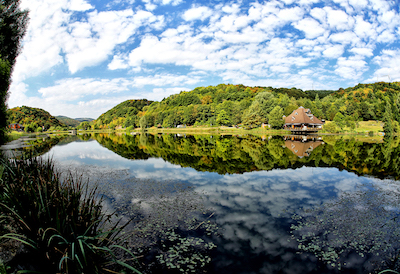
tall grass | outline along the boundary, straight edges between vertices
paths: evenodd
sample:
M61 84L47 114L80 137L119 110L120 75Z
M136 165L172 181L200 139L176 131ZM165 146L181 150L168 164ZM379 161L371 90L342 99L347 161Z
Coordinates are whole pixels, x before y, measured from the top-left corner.
M117 269L121 270L124 268L130 272L139 272L114 254L130 252L117 244L123 228L117 224L111 225L110 220L111 216L105 214L102 210L102 201L98 197L95 189L89 190L87 184L70 174L61 178L61 174L57 173L53 161L40 158L34 158L19 160L1 159L3 168L0 168L0 221L2 225L0 240L17 240L25 246L30 258L24 265L27 269L44 273L111 273Z

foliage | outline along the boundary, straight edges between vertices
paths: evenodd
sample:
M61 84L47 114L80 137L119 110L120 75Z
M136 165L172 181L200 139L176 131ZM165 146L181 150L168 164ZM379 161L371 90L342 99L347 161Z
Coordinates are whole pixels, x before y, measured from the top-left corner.
M6 111L7 107L6 100L7 100L11 74L15 63L15 60L20 51L20 43L25 33L28 20L28 11L21 11L19 7L20 0L3 0L0 4L0 117L3 117L0 120L0 145L5 141L5 129L7 125L7 113Z
M331 123L327 123L323 125L323 130L330 133L336 133L340 132L340 130L337 126L336 122L329 122Z
M54 117L62 123L68 126L77 127L81 122L81 121L64 116L56 116Z
M20 3L20 0L1 0L0 11L0 56L6 60L7 60L11 67L13 67L15 62L16 58L20 52L20 44L23 37L26 31L28 20L28 10L21 11L19 7Z
M110 128L114 129L117 126L121 126L126 127L131 126L136 127L139 125L139 121L138 116L139 114L145 106L149 106L152 102L145 99L141 100L128 100L121 103L106 112L102 114L94 121L92 123L97 125L101 129L106 128ZM115 123L118 118L123 118L119 122Z
M77 128L80 129L86 130L90 129L90 125L89 122L85 121L83 122L81 122Z
M99 117L95 122L98 128L135 127L140 126L140 119L145 116L147 121L147 127L159 126L166 127L173 127L180 124L209 126L217 124L232 125L242 124L247 128L253 128L268 122L270 113L276 106L280 107L285 115L289 115L292 111L300 106L307 108L318 118L332 121L337 116L336 120L338 128L347 128L353 131L355 127L356 122L362 120L367 121L373 119L382 120L385 112L386 100L390 102L392 114L394 120L400 119L400 86L397 82L393 83L380 83L360 85L345 90L341 88L337 91L304 91L294 88L250 87L239 85L231 85L221 84L217 86L199 87L189 92L185 91L165 98L160 102L152 102L136 100L125 101Z
M7 60L3 60L0 54L0 116L5 117L7 116L7 109L6 105L7 93L9 85L11 72L11 68ZM1 119L0 120L0 140L4 139L5 129L7 125L7 121L5 118ZM2 143L1 141L0 144Z
M0 238L4 240L16 240L25 245L30 253L26 260L22 261L16 257L16 263L32 270L47 273L105 273L120 265L134 271L132 267L117 259L115 252L119 247L115 245L122 228L114 225L107 229L110 217L102 212L101 200L97 198L96 188L90 190L83 182L69 174L63 177L56 171L52 161L39 158L31 158L29 159L15 160L3 159L2 164L5 167L0 181L1 197L0 210L2 223L8 223L7 230ZM10 265L14 264L13 260Z
M280 129L284 125L283 114L283 109L278 105L279 106L275 106L273 110L270 112L269 117L269 123L273 129Z
M384 132L389 135L393 134L395 130L395 127L393 123L393 116L391 108L393 108L392 107L388 100L386 102L385 110L383 118L384 125L383 128Z
M292 145L279 136L275 136L265 141L255 136L242 137L213 135L211 139L209 135L188 135L184 138L177 137L172 134L154 135L148 134L144 136L140 135L128 135L100 134L90 134L91 138L95 139L103 146L123 157L129 159L147 159L151 157L161 158L171 163L186 167L191 167L200 171L216 172L220 174L231 174L248 172L256 170L270 170L274 168L297 168L303 166L333 166L360 174L366 174L381 178L390 176L396 179L400 178L400 173L398 169L398 164L400 160L399 138L389 139L384 143L364 143L354 138L346 139L342 137L328 136L323 137L324 143L313 149L308 157L299 158L288 148ZM312 141L309 145L316 145Z
M8 110L8 124L14 123L18 123L23 125L32 129L31 131L35 131L39 127L44 127L46 130L53 126L54 127L65 127L65 125L58 121L55 117L51 115L46 111L38 108L35 108L24 106L20 107L16 107Z

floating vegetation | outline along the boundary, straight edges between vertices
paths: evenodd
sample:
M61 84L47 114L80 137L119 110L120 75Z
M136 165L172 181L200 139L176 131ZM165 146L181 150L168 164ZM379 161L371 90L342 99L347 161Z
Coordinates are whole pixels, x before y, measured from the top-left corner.
M379 184L367 185L354 192L342 193L337 199L309 209L305 209L300 213L296 214L292 217L297 223L292 225L291 230L292 238L298 242L298 248L300 252L311 253L329 265L339 269L351 267L351 261L347 258L355 252L359 257L367 260L369 271L374 270L391 269L400 270L399 258L400 244L400 228L399 224L400 208L400 186L398 182L383 181Z
M128 170L124 169L94 166L77 167L65 166L66 170L75 170L77 174L81 174L91 182L92 187L96 187L103 198L103 208L109 212L116 212L119 221L132 221L124 230L124 246L138 258L140 263L133 265L144 273L164 272L173 273L203 273L211 261L210 251L216 247L211 241L211 237L218 234L218 228L212 220L213 214L211 209L205 208L203 199L204 193L197 193L189 183L167 180L161 181L133 178Z

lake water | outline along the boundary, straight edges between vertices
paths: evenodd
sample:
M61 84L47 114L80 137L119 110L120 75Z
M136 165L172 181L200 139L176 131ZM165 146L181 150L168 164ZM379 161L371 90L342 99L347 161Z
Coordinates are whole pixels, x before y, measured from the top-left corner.
M217 224L219 235L208 238L218 246L211 251L212 262L205 271L212 273L365 273L374 269L374 258L363 257L351 252L345 258L346 264L340 271L309 253L298 254L298 241L291 239L291 224L296 223L292 218L293 214L301 212L300 208L312 208L336 199L347 193L373 190L397 192L397 180L400 174L398 167L400 151L398 139L382 141L376 140L326 136L322 137L242 136L226 136L200 135L196 136L174 135L161 135L89 134L77 136L42 138L37 141L38 153L50 156L60 165L71 170L85 171L93 178L97 178L102 182L99 187L110 202L110 207L119 201L133 202L137 197L128 182L136 183L155 182L177 183L193 187L195 193L201 196L203 205L213 213L209 220ZM389 211L398 214L398 208L391 207Z

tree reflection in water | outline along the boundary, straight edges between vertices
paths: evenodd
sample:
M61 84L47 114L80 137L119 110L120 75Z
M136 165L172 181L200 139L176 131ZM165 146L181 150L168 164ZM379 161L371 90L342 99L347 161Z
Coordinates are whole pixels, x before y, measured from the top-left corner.
M50 152L61 161L90 169L94 166L105 166L119 174L123 168L129 177L150 179L161 182L167 178L193 185L196 190L208 193L207 203L215 209L215 220L223 231L222 237L215 239L217 246L214 273L242 273L248 271L271 273L283 272L304 273L326 273L331 270L317 266L314 255L304 259L305 255L296 255L297 241L287 242L290 232L290 225L293 221L289 212L296 212L299 207L314 208L297 215L302 217L292 231L295 238L304 239L300 247L304 250L313 251L320 258L348 270L364 257L351 253L352 249L368 257L368 262L378 264L377 258L383 254L388 258L395 254L397 242L390 243L398 233L395 226L397 210L395 202L395 183L377 180L372 178L399 178L399 153L398 138L375 142L360 141L353 137L323 136L321 143L310 148L305 146L307 154L300 158L288 146L283 136L273 136L262 138L254 136L166 135L141 134L136 136L121 134L95 134L71 137L72 144L65 146L58 146ZM118 179L104 184L105 192L116 201L122 184ZM307 237L308 231L321 234L324 238ZM133 191L123 191L127 196L127 201L131 201ZM365 183L364 189L353 190L361 183ZM69 142L69 137L59 142L65 144ZM367 251L374 251L374 256L367 256ZM308 146L312 142L299 140ZM90 142L76 142L78 138ZM381 205L389 205L392 200L392 208ZM386 188L393 192L387 195ZM381 221L383 232L379 231ZM147 161L132 161L143 159ZM343 265L346 259L348 264Z

